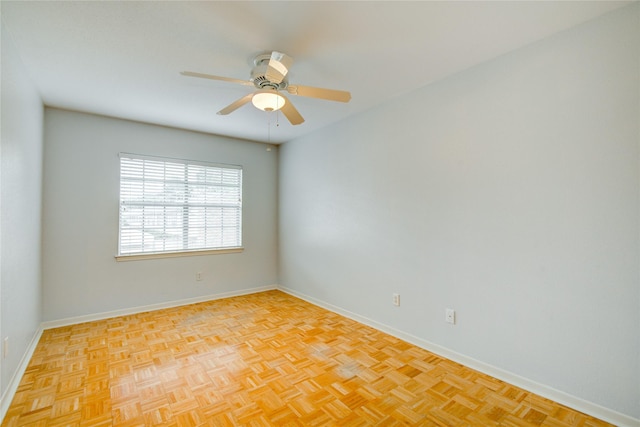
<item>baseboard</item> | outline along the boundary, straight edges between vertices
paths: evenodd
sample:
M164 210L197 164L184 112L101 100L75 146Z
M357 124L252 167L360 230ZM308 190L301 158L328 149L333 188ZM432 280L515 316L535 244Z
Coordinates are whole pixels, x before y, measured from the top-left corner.
M0 398L0 423L3 421L19 385L31 359L43 332L43 328L41 326L34 335L16 370L10 380L4 394Z
M278 285L277 289L281 291L371 327L403 340L438 355L531 392L559 403L573 409L600 419L621 427L640 427L640 420L574 396L545 385L464 355L376 321L286 287Z
M245 295L277 289L276 285L267 286L252 288L209 295L148 305L134 307L112 311L55 320L43 322L41 326L43 330L100 320L121 316L136 314L144 312L170 308L203 302L232 297Z

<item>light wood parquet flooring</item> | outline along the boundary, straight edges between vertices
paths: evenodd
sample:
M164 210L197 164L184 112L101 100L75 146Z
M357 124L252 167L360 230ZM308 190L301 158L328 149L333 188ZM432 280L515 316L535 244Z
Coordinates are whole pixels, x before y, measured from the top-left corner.
M2 426L398 426L603 426L608 424L438 356L381 332L278 291L260 293L86 323L44 331Z

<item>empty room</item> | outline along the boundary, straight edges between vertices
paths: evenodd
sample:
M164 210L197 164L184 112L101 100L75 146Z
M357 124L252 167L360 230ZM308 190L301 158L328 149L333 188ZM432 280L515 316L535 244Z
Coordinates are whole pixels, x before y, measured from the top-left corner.
M130 1L1 1L0 233L0 415L4 426L640 426L640 1Z

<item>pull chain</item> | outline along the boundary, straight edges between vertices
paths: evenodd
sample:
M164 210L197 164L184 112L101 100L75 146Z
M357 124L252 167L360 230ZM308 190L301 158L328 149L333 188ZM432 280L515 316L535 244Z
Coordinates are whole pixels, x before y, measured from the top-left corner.
M268 142L270 145L271 141L271 115L273 112L273 110L268 110L270 111L267 111L268 118L267 122L268 130ZM275 112L275 119L276 127L279 127L279 112L281 108L279 104L281 98L279 97L278 96L276 103L277 101Z

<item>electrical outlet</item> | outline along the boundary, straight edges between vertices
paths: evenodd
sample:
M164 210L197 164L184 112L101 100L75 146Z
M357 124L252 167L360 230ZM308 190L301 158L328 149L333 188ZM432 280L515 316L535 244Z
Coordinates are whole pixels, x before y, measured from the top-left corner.
M195 278L196 276L196 281L202 281L202 272L196 272Z
M393 305L398 306L400 306L400 295L396 293L393 294L393 300L392 298Z
M455 310L448 308L445 311L445 318L446 322L451 324L455 324Z
M8 356L9 348L9 337L5 337L3 341L3 358L5 358Z

